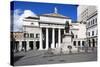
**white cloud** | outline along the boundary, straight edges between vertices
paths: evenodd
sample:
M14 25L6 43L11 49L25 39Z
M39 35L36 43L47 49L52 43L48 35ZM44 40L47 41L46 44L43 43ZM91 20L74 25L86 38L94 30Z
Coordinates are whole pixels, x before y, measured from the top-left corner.
M21 16L27 17L28 16L32 16L37 17L37 15L33 12L30 10L25 10L23 15Z
M15 9L17 10L14 10L13 21L13 31L22 31L22 29L23 21L24 17L32 16L37 17L37 15L33 12L30 10L25 10L23 11L19 9Z
M21 25L22 25L19 20L20 18L20 14L23 12L19 9L15 9L17 10L14 10L14 12L12 16L13 17L12 20L13 20L12 23L13 27L13 31L21 31Z

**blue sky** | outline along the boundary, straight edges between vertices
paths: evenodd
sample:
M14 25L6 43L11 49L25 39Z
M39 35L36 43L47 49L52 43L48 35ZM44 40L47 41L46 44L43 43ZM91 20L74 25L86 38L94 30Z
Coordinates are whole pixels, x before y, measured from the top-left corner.
M56 7L58 11L58 13L63 15L66 16L70 17L73 21L76 21L77 19L77 5L65 4L58 4L46 3L42 4L44 3L41 3L37 2L39 3L35 2L31 2L17 1L13 1L12 3L11 1L11 5L13 2L13 4L14 5L10 6L14 8L10 10L14 10L19 9L22 11L26 10L30 10L36 14L38 15L50 13L54 13L54 8Z

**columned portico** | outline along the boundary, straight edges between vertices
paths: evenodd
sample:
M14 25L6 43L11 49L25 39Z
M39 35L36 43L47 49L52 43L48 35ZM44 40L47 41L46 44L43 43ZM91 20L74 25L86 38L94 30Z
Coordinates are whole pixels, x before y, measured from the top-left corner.
M39 46L39 50L46 50L50 48L54 49L54 48L60 48L61 45L61 28L54 28L53 27L51 28L51 36L50 36L50 30L49 30L49 27L44 27L45 30L44 30L44 32L46 32L45 37L46 39L45 39L45 43L46 43L45 48L43 48L43 46L44 44L43 44L43 40L42 40L43 39L43 30L42 30L43 28L41 27L41 29L40 29L40 46ZM50 37L53 38L51 39L51 43L49 43ZM49 44L51 45L51 47L49 47ZM55 31L58 30L58 32ZM56 36L56 34L58 35ZM55 39L57 39L57 41ZM57 38L54 37L57 37ZM55 45L57 45L55 46ZM50 37L49 36L50 36Z

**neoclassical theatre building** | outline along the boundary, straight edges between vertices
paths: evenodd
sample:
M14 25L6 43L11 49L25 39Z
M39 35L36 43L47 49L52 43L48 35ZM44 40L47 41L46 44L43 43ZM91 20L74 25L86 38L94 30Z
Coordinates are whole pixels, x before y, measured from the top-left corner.
M54 13L45 14L37 16L29 16L24 18L23 21L23 31L21 32L13 32L13 36L14 46L13 48L14 52L19 51L26 50L24 51L35 50L43 50L54 49L55 52L59 52L61 50L64 52L70 51L69 50L70 47L73 52L77 52L79 46L81 48L85 46L86 42L86 24L82 22L72 22L71 18L62 15L57 12L57 9L55 9Z

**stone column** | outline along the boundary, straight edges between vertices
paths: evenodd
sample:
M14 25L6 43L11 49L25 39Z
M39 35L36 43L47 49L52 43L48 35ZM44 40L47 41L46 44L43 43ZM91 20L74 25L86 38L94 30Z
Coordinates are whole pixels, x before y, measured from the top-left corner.
M33 44L33 48L34 50L37 49L36 44L36 42L34 38Z
M49 43L48 44L49 40L48 42L49 38L48 33L48 28L46 28L46 49L48 49Z
M83 45L82 44L82 40L80 40L80 49L82 50Z
M58 29L58 46L57 47L59 48L61 44L61 31L62 30Z
M76 39L76 47L78 47L78 41Z
M40 30L40 43L39 50L42 50L43 49L42 44L43 35L42 32L42 27Z
M36 48L37 50L36 43L36 39L35 41L36 35L35 33L34 35L33 46L34 51Z
M22 49L22 41L19 41L19 51L23 50Z
M54 48L55 44L55 31L53 27L52 29L52 48Z
M30 49L29 45L29 41L26 41L26 50L28 51Z
M80 47L82 47L82 40L80 40Z
M91 47L93 47L93 42L94 41L90 40Z

